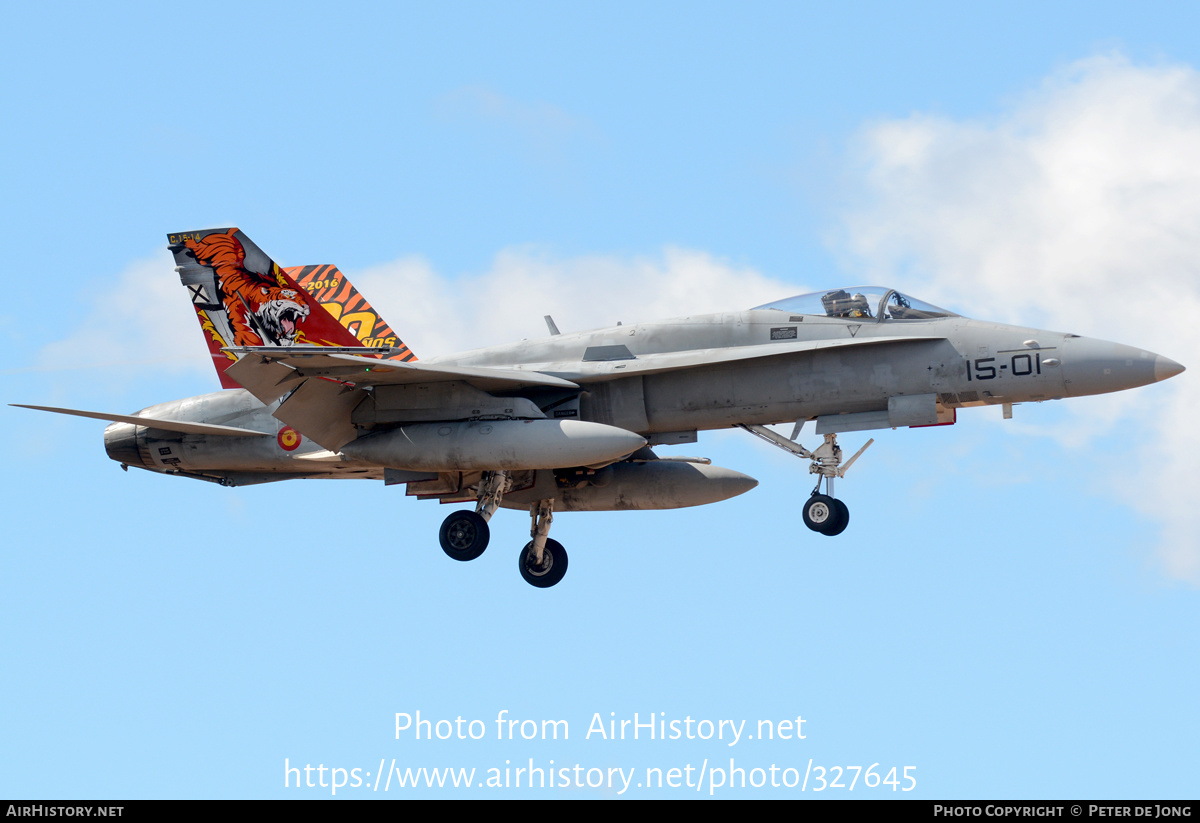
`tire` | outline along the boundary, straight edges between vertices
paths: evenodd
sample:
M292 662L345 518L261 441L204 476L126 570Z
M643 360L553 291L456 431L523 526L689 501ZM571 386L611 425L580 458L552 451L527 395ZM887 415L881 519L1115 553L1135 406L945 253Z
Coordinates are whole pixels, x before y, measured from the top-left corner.
M836 510L836 516L833 524L821 532L828 536L835 536L842 533L848 525L849 521L849 514L847 506L840 500L835 499L833 502Z
M547 538L543 554L543 566L539 568L531 568L533 543L531 540L522 550L518 559L521 576L530 584L539 588L548 588L560 582L567 571L568 557L563 546L555 540Z
M490 530L488 524L481 515L468 509L452 512L444 521L439 531L439 541L444 552L450 557L459 561L468 561L479 557L487 547L490 539Z
M811 530L823 533L837 523L837 501L830 497L820 494L814 494L803 504L802 517L805 524Z

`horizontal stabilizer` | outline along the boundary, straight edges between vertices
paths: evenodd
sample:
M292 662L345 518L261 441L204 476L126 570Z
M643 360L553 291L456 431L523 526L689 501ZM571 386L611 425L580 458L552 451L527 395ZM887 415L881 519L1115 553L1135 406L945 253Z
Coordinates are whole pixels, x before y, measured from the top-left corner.
M61 408L16 404L9 404L13 406L112 422L128 423L162 430L193 434L203 434L239 437L271 437L275 434L236 427L210 424L152 418L135 415L121 415Z

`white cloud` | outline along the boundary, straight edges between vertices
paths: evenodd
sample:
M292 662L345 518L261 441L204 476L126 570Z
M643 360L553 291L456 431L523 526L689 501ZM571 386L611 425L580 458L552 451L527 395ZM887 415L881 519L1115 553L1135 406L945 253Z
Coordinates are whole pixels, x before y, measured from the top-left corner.
M437 112L448 117L467 117L504 125L530 132L568 132L580 127L581 122L559 107L545 102L525 102L506 96L487 86L468 86L457 89L442 96L436 102Z
M172 373L211 368L197 320L178 278L173 274L174 262L166 249L151 257L131 263L116 278L116 283L104 276L93 285L95 290L88 312L68 337L48 343L41 349L35 370L49 370L69 368L116 367L152 363Z
M466 86L447 93L434 101L434 111L443 121L484 129L491 141L507 138L533 152L533 158L538 162L561 162L560 154L570 142L583 138L596 138L600 133L590 121L571 114L560 107L544 101L526 101L507 96L488 86Z
M874 124L863 131L860 144L861 198L847 213L840 243L852 266L869 272L868 280L895 283L925 299L983 318L1056 328L1148 348L1200 370L1200 181L1200 73L1185 65L1137 66L1117 55L1082 60L1055 74L1012 109L990 122L921 115ZM1200 508L1194 505L1200 437L1193 419L1200 404L1200 386L1189 371L1161 386L1069 404L1074 419L1056 433L1069 446L1095 445L1095 437L1120 438L1127 450L1109 464L1140 511L1164 524L1158 555L1169 575L1200 584Z

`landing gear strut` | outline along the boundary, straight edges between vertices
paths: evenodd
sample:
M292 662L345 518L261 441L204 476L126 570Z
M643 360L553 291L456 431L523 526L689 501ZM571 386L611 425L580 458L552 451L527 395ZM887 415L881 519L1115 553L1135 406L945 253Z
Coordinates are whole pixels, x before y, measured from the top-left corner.
M812 530L830 536L838 535L847 527L849 520L848 508L843 502L833 497L834 477L843 477L850 467L874 441L870 439L842 466L842 451L833 432L824 434L824 443L813 452L763 426L739 424L739 427L797 456L811 461L809 472L819 476L810 498L803 504L802 517L806 526ZM793 440L799 434L802 424L798 423L792 435ZM826 494L820 494L822 481L826 483Z
M481 555L487 547L490 539L489 521L498 508L505 493L511 489L512 482L507 471L484 472L478 487L476 511L461 510L451 513L442 524L439 535L441 547L448 556L459 561L473 560ZM548 537L553 518L553 499L544 499L531 504L531 539L521 551L518 559L520 573L525 580L535 587L548 588L561 581L566 572L568 562L567 553L561 544Z
M531 540L521 551L518 561L520 573L527 582L536 587L547 588L557 584L566 573L568 561L567 553L561 544L547 536L553 519L553 499L543 499L531 505Z
M444 520L439 533L440 546L450 558L461 561L473 560L481 555L487 547L490 539L489 520L499 506L504 493L512 486L507 471L484 472L479 485L477 506L475 512L463 510L453 512Z

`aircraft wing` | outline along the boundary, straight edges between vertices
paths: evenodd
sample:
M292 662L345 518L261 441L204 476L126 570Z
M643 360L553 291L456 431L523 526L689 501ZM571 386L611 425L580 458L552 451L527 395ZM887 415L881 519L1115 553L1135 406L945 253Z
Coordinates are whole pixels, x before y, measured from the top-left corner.
M330 353L314 347L296 347L287 349L276 347L228 349L235 354L246 354L229 372L243 386L257 394L241 377L257 383L256 374L271 364L279 364L294 372L296 380L308 377L322 377L363 386L462 381L483 391L510 390L531 387L578 388L577 383L529 369L464 367L447 365L439 366L418 362L389 361L346 353ZM284 376L277 368L271 374Z
M121 415L53 407L47 407L18 404L9 404L18 407L39 410L112 422L129 423L167 431L173 431L190 434L202 434L241 437L272 437L274 434L237 427L154 418L135 415Z
M592 381L607 378L617 378L631 374L647 374L769 357L863 346L928 342L946 339L940 336L884 336L783 342L732 347L701 349L633 355L623 346L599 347L608 350L594 360L589 359L586 353L583 361L564 371L559 363L552 367L542 364L546 370L567 378Z
M760 358L856 346L935 341L941 337L890 336L869 338L802 341L632 356L624 346L601 346L603 358L571 363L543 364L540 368L492 368L381 360L308 347L242 347L229 349L242 357L225 372L266 405L289 395L272 415L334 453L360 435L353 421L354 411L367 396L367 387L408 384L464 383L481 392L510 391L528 387L579 388L569 377L593 381L611 379L634 373L644 374Z
M354 410L367 396L366 388L390 385L456 383L484 393L530 387L579 388L575 383L531 370L428 365L420 362L389 361L349 354L331 354L309 347L287 349L232 349L242 357L225 372L262 402L268 404L286 395L290 395L273 413L274 417L288 424L326 449L335 452L359 435L353 421ZM507 403L527 402L515 397Z

